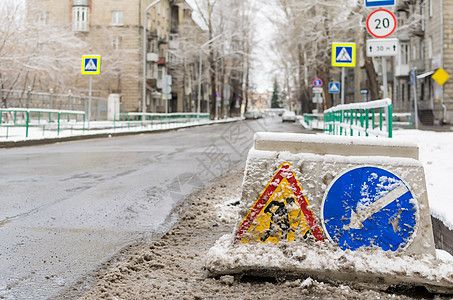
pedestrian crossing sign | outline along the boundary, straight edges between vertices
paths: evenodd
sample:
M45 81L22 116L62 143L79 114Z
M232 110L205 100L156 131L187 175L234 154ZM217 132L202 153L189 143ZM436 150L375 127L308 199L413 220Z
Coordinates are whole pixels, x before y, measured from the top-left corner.
M99 55L84 55L82 58L82 75L98 75L100 74L101 64L101 56Z
M356 63L356 44L354 43L333 43L332 46L332 66L341 67L355 67Z
M340 83L338 82L329 82L329 93L340 93Z

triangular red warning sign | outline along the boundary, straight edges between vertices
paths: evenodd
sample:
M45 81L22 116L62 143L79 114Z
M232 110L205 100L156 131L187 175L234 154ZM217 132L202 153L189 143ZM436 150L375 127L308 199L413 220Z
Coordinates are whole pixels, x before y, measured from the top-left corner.
M247 242L251 241L272 242L277 243L281 240L287 240L292 241L298 236L304 237L309 231L317 241L324 241L323 233L317 223L308 201L302 192L302 188L295 175L289 163L285 162L280 167L247 214L240 225L236 237L237 241Z

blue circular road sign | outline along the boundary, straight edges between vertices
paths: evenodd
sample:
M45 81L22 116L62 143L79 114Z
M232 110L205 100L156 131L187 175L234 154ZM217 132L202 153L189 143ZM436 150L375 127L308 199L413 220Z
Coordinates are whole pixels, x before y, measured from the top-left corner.
M319 78L315 78L313 81L313 86L316 87L322 87L323 83L323 81Z
M396 175L382 168L367 166L354 168L343 173L334 179L326 191L323 201L321 214L323 229L329 239L344 250L355 250L361 247L379 247L386 251L389 250L393 251L406 248L412 241L416 233L418 221L418 203L406 183Z

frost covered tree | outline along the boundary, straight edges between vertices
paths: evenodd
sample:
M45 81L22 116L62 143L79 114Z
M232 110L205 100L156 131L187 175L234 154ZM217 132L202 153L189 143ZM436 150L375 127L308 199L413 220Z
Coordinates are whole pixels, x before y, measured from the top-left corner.
M276 78L274 79L273 90L271 100L271 108L282 108L282 102L280 96L280 90L278 82Z
M206 45L206 51L208 58L211 102L210 107L211 118L214 118L216 109L216 93L225 90L225 82L231 91L229 107L226 106L224 95L222 92L222 100L219 112L220 116L224 115L226 110L231 113L235 108L235 99L244 99L247 104L249 89L249 75L252 62L251 58L253 34L252 26L253 18L253 10L252 1L246 0L219 1L213 0L195 0L196 5L201 18L206 26L207 36L207 41L215 39L213 42Z
M324 89L324 95L327 107L332 106L332 100L328 91L327 81L338 80L340 69L331 67L331 48L333 42L357 42L359 49L364 40L366 12L363 8L363 1L337 0L325 0L321 1L309 0L305 1L289 0L268 0L275 3L281 13L271 18L277 28L278 35L274 38L273 49L278 55L277 63L283 66L283 70L289 84L287 93L302 102L303 112L309 112L312 107L310 93L312 78L319 77L325 82ZM369 71L374 70L371 63Z

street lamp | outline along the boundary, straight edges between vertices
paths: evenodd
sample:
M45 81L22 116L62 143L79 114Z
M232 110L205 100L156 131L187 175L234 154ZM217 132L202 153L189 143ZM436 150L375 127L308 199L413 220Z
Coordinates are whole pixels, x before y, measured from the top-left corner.
M145 113L146 111L146 57L146 42L147 38L146 34L147 28L146 30L147 25L146 23L147 17L147 13L150 8L161 1L162 0L156 0L147 6L144 11L143 20L143 72L143 76L142 81L143 81L142 102L142 112Z
M204 47L221 37L224 34L220 34L215 37L209 40L205 43L201 45L199 55L199 61L200 59L199 66L199 75L198 94L197 101L198 103L197 114L197 118L199 121L200 110L201 92L201 87L202 61L202 51Z

